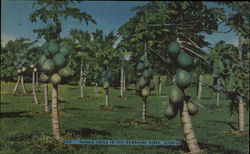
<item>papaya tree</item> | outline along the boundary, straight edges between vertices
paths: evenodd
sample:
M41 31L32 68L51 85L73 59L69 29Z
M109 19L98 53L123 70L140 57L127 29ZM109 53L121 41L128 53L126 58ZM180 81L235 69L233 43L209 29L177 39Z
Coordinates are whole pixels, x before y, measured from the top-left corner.
M224 66L221 58L220 55L222 51L221 49L225 47L223 46L224 42L222 41L220 42L218 42L211 51L208 58L209 60L213 61L213 71L212 75L213 79L214 92L216 92L216 106L218 107L220 104L220 95L221 91L220 91L222 87L221 86L222 78L219 77L222 75L224 68ZM222 50L226 51L224 49Z
M131 51L128 51L129 48L127 43L122 40L121 40L117 46L116 49L119 51L117 52L120 62L120 97L123 98L125 97L126 85L126 80L125 61L129 61L131 57Z
M238 116L239 131L244 131L244 105L243 107L245 101L248 102L249 100L249 95L247 91L249 91L249 67L247 66L249 63L249 55L246 51L250 50L249 49L249 41L244 40L246 41L242 42L239 42L239 44L238 48L235 46L231 44L227 44L224 42L220 42L216 44L214 49L212 50L216 50L218 54L218 57L220 61L223 66L217 79L221 81L221 85L223 88L222 92L224 92L227 97L231 100L229 107L230 107L230 115L231 115L236 112ZM238 56L238 50L242 50L243 56L241 57ZM241 102L243 105L239 105Z
M29 50L29 66L32 70L32 87L33 99L35 103L35 104L39 104L39 103L36 93L36 88L38 88L37 84L38 82L38 73L37 62L40 55L40 54L37 47L35 47Z
M62 30L61 24L62 18L72 17L80 21L84 20L86 23L91 22L95 23L91 16L85 12L81 12L78 8L73 8L68 5L73 1L67 0L69 1L46 1L40 0L33 3L37 6L38 4L39 8L30 14L29 18L31 22L36 22L38 18L45 23L49 23L45 28L35 29L34 32L37 33L39 38L43 36L46 41L43 45L42 49L43 53L39 61L41 62L40 65L41 69L45 75L51 83L52 93L52 110L51 114L52 128L53 136L57 139L61 138L60 128L58 108L58 86L62 79L72 76L72 71L67 65L67 60L70 53L70 50L66 42L61 40L60 33Z
M134 39L143 37L142 32L148 33L147 43L152 40L152 36L157 35L153 32L161 31L166 33L165 37L169 37L165 44L168 44L167 55L167 57L164 61L168 62L174 78L169 94L169 99L170 103L167 104L166 115L170 120L177 115L178 109L180 112L181 122L185 139L191 153L196 153L201 152L196 139L194 133L189 115L194 115L197 111L197 105L189 96L185 96L184 90L190 86L192 79L191 73L193 65L193 57L197 57L205 61L208 61L199 53L203 53L202 48L210 44L205 41L204 33L211 34L218 31L218 22L224 20L223 9L217 8L209 8L202 2L188 2L150 2L145 5L134 8L137 12L133 20L138 20L134 29L131 25L129 30L132 32L127 34L134 37Z
M249 107L248 103L249 101L249 95L247 91L249 91L249 70L248 66L246 69L246 66L249 62L249 56L247 52L249 51L249 46L250 26L249 28L250 22L250 12L249 14L250 4L247 2L234 2L228 3L224 2L220 2L220 4L224 5L230 8L233 11L227 16L226 25L229 27L234 30L239 39L238 48L238 55L234 57L232 57L234 62L236 63L238 67L236 67L238 74L232 75L230 76L235 76L239 77L238 83L233 82L230 84L230 88L229 88L232 93L234 87L235 88L237 89L235 95L230 95L232 96L236 96L237 99L231 103L231 111L239 110L235 112L237 112L239 117L239 131L244 131L244 104L245 104ZM244 41L248 43L243 43L242 40L246 40Z
M31 62L29 58L30 52L29 54L29 50L30 46L35 42L29 42L29 39L23 38L19 38L21 39L17 39L13 45L16 44L15 47L16 57L16 61L15 59L14 65L17 71L18 78L15 86L13 90L13 95L16 92L19 85L20 82L23 90L23 93L26 93L26 89L24 83L24 75L27 74L28 68Z
M97 65L97 69L102 70L102 72L99 72L99 77L98 75L99 81L99 85L102 85L104 89L105 93L105 106L108 108L106 109L112 108L110 104L109 93L109 88L112 84L112 82L114 78L115 65L113 65L118 63L117 58L115 52L114 44L117 39L117 37L111 32L107 35L105 36L102 31L103 30L96 30L96 31L92 33L93 37L93 41L95 45L96 46L92 49L96 51L95 54Z
M90 60L91 58L90 53L92 50L93 43L91 41L91 37L90 33L77 29L73 29L70 31L70 35L73 42L71 43L75 44L73 48L73 51L75 51L75 54L73 54L72 59L74 59L76 62L74 63L75 65L75 67L79 68L79 78L80 94L80 98L84 98L84 90L83 90L86 83L86 81L90 65ZM80 60L80 68L79 66L77 62Z
M146 111L147 97L150 96L151 92L154 88L154 84L152 80L153 71L152 71L150 62L149 61L147 57L146 45L145 43L145 47L144 54L140 56L140 58L136 68L137 72L138 80L136 84L136 91L138 94L138 95L142 97L142 118L143 120L146 119L147 113Z

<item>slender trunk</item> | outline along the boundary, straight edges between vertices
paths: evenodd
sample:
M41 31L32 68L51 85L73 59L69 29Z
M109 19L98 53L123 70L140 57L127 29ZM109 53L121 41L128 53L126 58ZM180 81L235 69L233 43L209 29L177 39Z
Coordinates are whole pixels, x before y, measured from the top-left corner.
M181 122L183 130L183 135L184 133L185 140L188 146L190 152L193 153L199 153L200 151L200 149L198 144L196 140L196 139L192 126L191 119L190 119L186 103L184 100L183 104L183 108L181 110L180 114Z
M123 99L124 95L124 87L123 89L124 83L124 71L123 64L122 62L121 71L120 84L120 95Z
M244 103L242 97L239 97L239 110L238 119L239 131L242 131L243 133L244 129Z
M109 97L109 88L106 88L105 91L105 104L108 108L110 106Z
M39 104L36 94L35 82L36 78L36 71L33 70L32 77L32 84L33 96L35 104Z
M40 87L39 86L39 73L40 72L36 71L36 88Z
M146 119L146 98L143 98L142 103L142 118L143 120Z
M219 106L220 104L220 92L218 90L220 90L220 82L218 78L217 80L217 89L218 89L216 92L216 106Z
M45 113L49 113L50 112L49 109L48 94L48 83L45 83L44 86L44 101Z
M123 94L125 97L126 85L126 79L125 70L124 72L123 81L124 79L123 84Z
M24 85L24 78L22 74L21 77L21 83L23 91L23 93L26 93L26 89Z
M198 83L198 92L197 97L199 100L202 96L202 76L200 73Z
M238 113L239 111L238 119L239 127L239 131L244 131L244 103L242 98L240 95L239 100L239 109ZM240 35L238 38L239 45L238 47L239 55L239 59L242 60L242 38Z
M83 98L84 97L83 88L83 84L82 86L83 82L83 69L82 71L83 67L83 60L81 60L80 69L80 79L79 83L80 89L80 98Z
M95 83L95 96L97 97L98 96L97 87L97 83Z
M158 75L158 95L161 96L161 88L162 90L161 85L161 77L162 76Z
M58 105L58 85L52 84L52 111L51 115L52 125L53 136L57 139L61 138L60 137L60 127L59 120Z
M18 87L20 82L20 78L21 78L19 74L18 77L18 78L15 86L12 93L14 93L12 94L16 93Z
M82 86L83 90L84 89L86 82L86 77L87 77L85 73L84 74L84 75ZM83 92L83 97L84 95L84 90Z

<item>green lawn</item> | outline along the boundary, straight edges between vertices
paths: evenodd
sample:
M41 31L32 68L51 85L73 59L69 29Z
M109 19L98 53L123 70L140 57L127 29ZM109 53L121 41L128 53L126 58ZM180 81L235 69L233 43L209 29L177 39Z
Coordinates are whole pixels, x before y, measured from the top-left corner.
M124 139L129 140L182 140L182 146L162 146L158 147L150 146L119 146L97 145L65 145L51 138L51 126L50 115L43 113L44 109L43 104L37 105L33 103L31 94L14 96L10 94L15 83L9 83L1 82L1 136L0 149L2 154L12 154L16 153L20 154L39 153L43 154L48 153L106 153L151 153L183 153L188 151L183 138L182 130L179 116L172 120L167 120L163 115L163 107L168 99L167 95L168 91L166 87L163 87L163 96L158 97L155 90L150 98L149 96L147 109L148 119L144 122L139 121L141 117L141 107L142 105L140 97L136 96L134 90L130 90L126 92L126 99L119 99L119 89L111 89L110 93L113 110L102 110L100 105L104 105L104 100L103 89L99 88L100 94L98 98L95 97L93 87L86 87L85 92L86 98L79 100L79 86L59 85L59 107L60 121L62 134L65 139L109 139L120 140ZM210 96L214 93L204 87L203 98L199 103L205 106L213 112L210 112L200 107L198 114L191 119L195 133L201 149L207 149L208 153L226 153L224 154L248 153L249 132L249 112L245 111L245 122L246 134L241 134L237 133L237 116L234 114L228 123L225 122L228 116L228 105L229 101L222 96L220 108L215 108L215 99ZM41 103L43 100L43 86L39 85L38 97ZM186 92L195 97L195 88L190 88ZM31 91L31 84L25 85L30 93Z

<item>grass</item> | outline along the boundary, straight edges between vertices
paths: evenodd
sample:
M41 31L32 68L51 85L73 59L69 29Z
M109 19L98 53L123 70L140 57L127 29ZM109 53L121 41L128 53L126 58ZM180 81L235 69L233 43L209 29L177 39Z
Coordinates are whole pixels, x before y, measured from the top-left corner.
M182 140L182 146L122 146L100 145L67 145L55 140L51 137L51 123L49 114L44 114L43 97L43 86L40 84L37 94L41 104L37 105L33 102L32 94L12 96L11 93L14 83L1 82L1 111L0 154L31 153L59 153L121 153L183 153L188 151L184 141L179 116L171 120L167 120L163 115L163 108L168 99L167 94L168 89L163 87L163 96L160 97L156 95L156 89L149 98L147 108L148 118L145 122L140 121L142 104L140 97L136 96L134 90L126 91L126 99L119 99L119 89L110 89L110 99L113 109L104 111L101 107L104 103L103 89L99 87L99 97L95 97L94 87L86 87L84 92L87 97L83 99L79 99L79 90L78 86L62 85L59 86L59 108L61 131L64 139L94 139L135 140ZM191 117L192 122L196 137L201 149L205 149L210 153L223 153L228 154L245 153L249 153L248 147L249 139L249 113L245 110L245 133L237 133L237 116L234 114L228 123L225 122L228 116L228 105L229 101L222 96L220 108L215 108L216 101L211 96L212 92L208 89L204 88L203 97L199 103L214 112L209 112L201 107L196 116ZM195 97L195 88L189 88L186 93ZM31 84L26 84L27 91L31 92Z

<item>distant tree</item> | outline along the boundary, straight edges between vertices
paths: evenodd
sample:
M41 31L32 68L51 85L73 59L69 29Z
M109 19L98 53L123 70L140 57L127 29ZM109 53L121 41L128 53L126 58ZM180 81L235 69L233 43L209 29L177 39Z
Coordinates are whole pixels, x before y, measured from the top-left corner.
M237 71L242 70L237 74L240 79L243 76L249 76L249 68L245 68L247 63L248 65L249 63L249 57L247 54L248 50L246 49L249 47L250 29L250 11L249 13L250 6L250 2L246 2L242 1L244 2L229 2L231 3L224 2L220 2L218 3L229 7L232 11L232 13L228 16L226 21L227 25L228 26L235 31L239 38L238 54L239 55L234 57L234 60L238 65ZM238 105L239 127L239 131L244 131L244 102L246 102L246 104L249 108L249 88L245 87L243 89L243 86L247 86L245 84L241 84L242 82L240 81L248 82L248 86L249 84L249 77L245 80L239 80L238 87L240 89L237 94L237 101L232 101L235 102L239 102L237 103L233 103L231 104L231 108L236 109L234 108ZM242 43L243 37L247 43ZM245 45L249 45L246 48ZM231 96L235 96L236 95L231 95Z
M98 76L99 80L99 84L102 85L105 90L105 105L108 109L109 108L111 107L110 103L109 94L109 87L112 86L112 81L114 81L114 73L115 75L118 71L116 65L119 61L118 57L116 57L117 54L115 53L114 44L117 39L117 37L111 31L108 35L104 35L102 31L100 30L96 30L96 31L92 33L93 37L93 41L95 45L95 46L93 50L95 51L96 63L95 70L99 70L102 72L99 72Z

